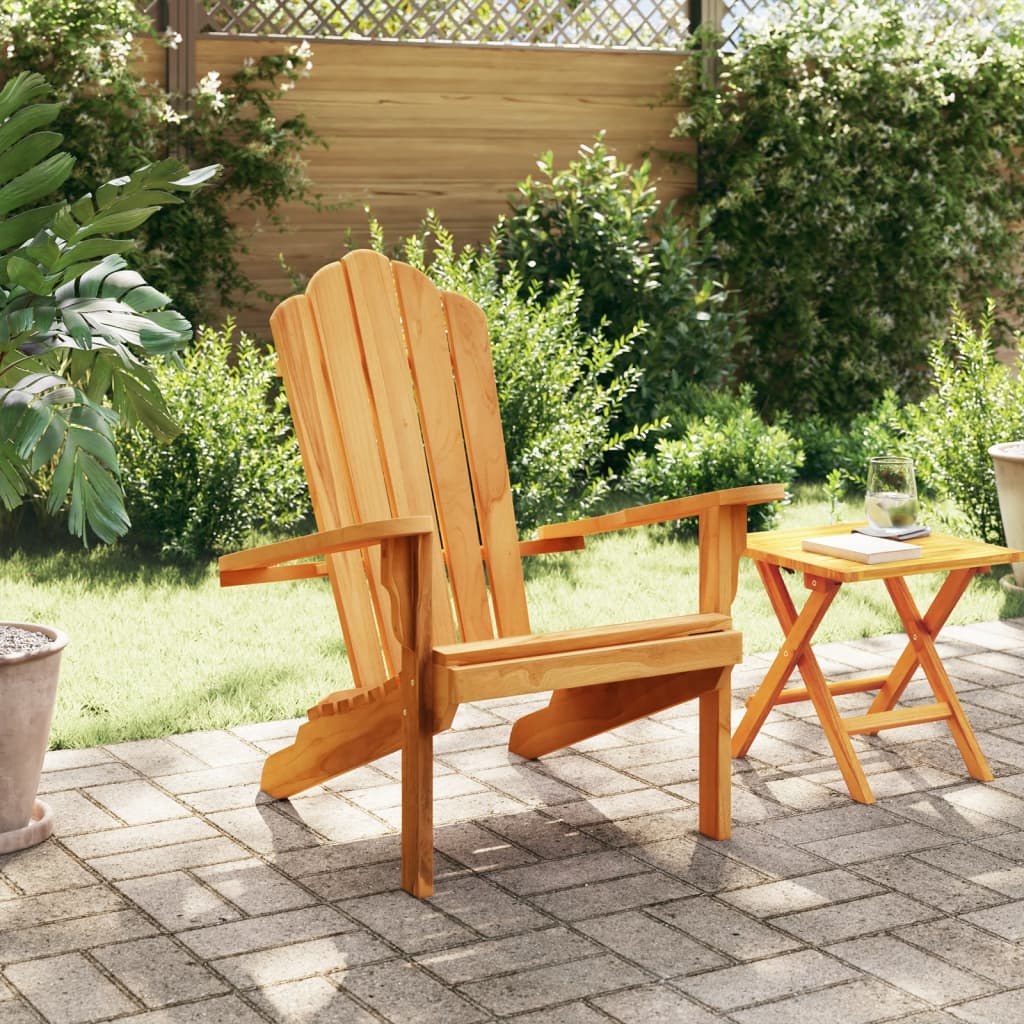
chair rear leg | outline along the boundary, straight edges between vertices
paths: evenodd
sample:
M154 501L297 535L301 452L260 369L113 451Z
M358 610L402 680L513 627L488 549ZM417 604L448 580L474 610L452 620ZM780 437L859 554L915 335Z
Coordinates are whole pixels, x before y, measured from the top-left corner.
M300 726L293 744L269 756L264 765L260 789L277 799L286 798L400 749L402 741L401 693L397 678L375 687L351 690L334 694L309 710L309 721Z
M723 669L714 668L686 673L679 673L642 680L631 680L555 691L547 707L523 717L513 725L508 750L520 756L532 759L694 698L720 684Z

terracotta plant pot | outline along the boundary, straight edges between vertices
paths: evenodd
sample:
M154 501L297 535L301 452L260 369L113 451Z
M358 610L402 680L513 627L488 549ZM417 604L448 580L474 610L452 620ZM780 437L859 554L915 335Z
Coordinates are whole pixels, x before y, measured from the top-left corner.
M1011 548L1024 549L1024 440L993 445L987 452L993 460L1000 510L1006 543ZM1012 564L1015 587L1024 588L1024 561Z
M53 823L50 808L36 797L44 757L48 748L50 727L54 708L61 653L68 639L62 631L43 625L0 622L0 784L0 855L42 842L53 832ZM45 639L37 647L39 636Z

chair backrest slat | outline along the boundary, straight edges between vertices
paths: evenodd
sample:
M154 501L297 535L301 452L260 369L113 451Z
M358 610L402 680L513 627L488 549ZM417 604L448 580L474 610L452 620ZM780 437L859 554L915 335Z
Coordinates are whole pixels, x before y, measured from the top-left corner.
M409 266L397 262L393 266L418 401L437 514L461 638L468 641L493 639L494 627L481 554L481 544L470 479L444 315L437 289L428 277Z
M482 311L475 303L457 293L443 292L443 299L470 470L499 636L523 635L531 633L506 455L486 319Z
M356 251L347 256L342 265L346 272L374 418L380 455L390 498L391 514L398 516L436 514L406 340L391 263L386 257L369 251ZM432 628L437 643L455 642L456 634L450 611L450 598L438 541L433 564L433 604L436 609Z
M310 494L319 529L326 530L348 525L358 520L351 502L351 489L338 420L335 404L323 366L321 337L306 296L294 296L278 306L271 319L281 374L288 392L295 429L302 450ZM354 678L358 686L377 686L391 674L382 657L378 633L379 612L369 582L373 572L359 552L346 552L328 557L329 575Z

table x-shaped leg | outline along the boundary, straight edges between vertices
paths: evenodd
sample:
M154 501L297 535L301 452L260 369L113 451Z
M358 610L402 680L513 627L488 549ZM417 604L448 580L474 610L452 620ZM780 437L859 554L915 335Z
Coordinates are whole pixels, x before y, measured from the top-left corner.
M839 590L840 583L818 577L804 577L811 594L798 615L778 567L757 561L757 567L777 617L785 634L785 640L757 692L748 700L746 712L733 736L732 753L734 757L744 757L772 707L777 703L793 670L798 667L806 688L806 695L812 702L843 777L853 798L864 803L874 803L874 797L827 683L811 647L813 635Z
M807 574L804 580L811 593L799 616L777 567L760 562L756 565L786 638L759 689L747 702L747 710L734 735L732 746L733 757L745 756L773 705L811 699L844 779L853 798L864 803L874 803L874 797L851 742L850 735L873 735L881 729L946 720L971 776L984 782L993 777L935 647L935 638L975 574L988 570L973 568L952 571L922 617L903 578L895 577L884 581L908 637L908 643L892 671L885 676L827 683L811 647L812 638L841 584ZM894 707L920 664L936 698L936 703L906 708ZM838 713L833 694L879 690L867 714L843 719ZM804 688L783 689L796 667L804 680Z
M889 677L874 700L865 718L913 712L926 713L930 706L936 711L936 720L945 719L971 777L983 781L991 781L993 776L935 647L935 638L974 575L983 570L966 569L951 571L923 617L919 612L904 578L892 578L884 581L910 642ZM919 663L936 698L936 705L897 711L893 709Z

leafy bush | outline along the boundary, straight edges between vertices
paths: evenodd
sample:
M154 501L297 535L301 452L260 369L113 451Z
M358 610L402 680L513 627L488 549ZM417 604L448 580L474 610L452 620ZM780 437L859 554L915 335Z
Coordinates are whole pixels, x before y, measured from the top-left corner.
M65 188L71 196L143 164L180 154L195 162L223 165L219 188L202 191L188 204L159 212L140 230L141 247L132 257L133 263L156 287L172 295L191 320L202 320L213 308L256 290L239 265L246 237L235 222L238 207L258 210L275 223L279 204L292 200L315 202L300 154L316 137L302 114L282 121L275 111L276 100L311 69L308 45L295 45L286 53L251 60L224 82L216 71L206 74L187 99L141 79L133 63L139 55L134 39L152 33L151 19L139 13L135 0L20 0L0 7L0 81L26 69L44 73L63 107L56 124L77 162Z
M192 559L242 546L251 531L269 526L287 527L309 512L303 469L284 395L275 377L275 355L263 352L245 333L234 340L235 326L229 319L222 330L203 328L178 365L167 364L155 373L171 414L181 425L181 432L170 444L158 445L137 433L125 433L122 439L122 474L133 530L131 537L142 544L157 546L170 555Z
M428 218L421 233L407 238L401 248L401 258L426 272L439 287L460 292L479 304L487 315L514 502L519 528L527 533L537 525L587 513L607 494L614 478L602 468L606 455L643 435L643 428L617 435L611 426L639 375L635 369L615 370L615 360L629 350L630 336L614 342L599 335L586 336L577 322L581 293L579 285L567 280L542 303L535 287L525 292L515 271L502 275L493 243L478 251L468 248L456 250L452 237L435 218ZM378 233L376 247L384 249Z
M661 416L686 383L712 387L721 384L729 372L733 347L744 335L743 321L734 310L727 290L709 273L707 245L669 209L662 210L648 161L635 168L621 164L599 136L592 146L582 146L576 159L564 170L556 171L550 151L537 161L542 177L525 179L510 198L511 213L496 226L498 252L505 264L517 272L523 298L535 287L545 300L560 293L564 283L573 277L580 284L579 319L584 336L626 337L642 322L644 328L629 350L628 361L645 369L637 389L625 402L626 416L636 423Z
M917 456L923 473L940 494L954 500L969 530L980 539L994 543L1004 543L991 457L986 453L992 444L1024 439L1024 378L994 358L992 339L994 309L991 303L976 325L956 308L945 337L933 342L930 360L933 376L931 392L914 412L913 427L919 447Z
M625 477L625 485L643 501L659 501L712 490L775 482L791 484L803 460L803 454L796 440L779 424L768 426L751 406L752 392L744 388L738 397L718 397L716 413L694 418L684 425L678 438L658 440L653 454L633 453ZM776 523L779 503L750 507L747 526L753 530L769 529ZM696 519L687 519L672 525L671 530L679 535L693 534L697 528Z
M901 0L811 0L798 4L772 4L763 19L747 21L738 51L722 57L718 82L709 75L708 36L702 34L683 67L678 93L684 109L675 132L696 141L700 152L700 204L710 223L724 269L748 308L751 337L737 355L743 377L755 385L760 406L775 411L798 401L805 411L848 421L891 387L911 400L922 392L926 381L928 342L941 327L953 298L970 308L988 294L1000 294L1015 305L1021 298L1018 225L1024 216L1018 149L1024 142L1024 27L1012 11L1019 3L987 4L984 21L961 5Z
M912 408L903 403L894 391L888 390L871 408L858 414L846 425L818 415L793 424L789 427L802 446L806 457L800 477L810 481L824 480L832 470L839 470L846 484L863 491L866 487L868 460L877 455L910 453L917 445L913 437ZM918 484L925 486L927 481L920 479Z

